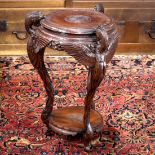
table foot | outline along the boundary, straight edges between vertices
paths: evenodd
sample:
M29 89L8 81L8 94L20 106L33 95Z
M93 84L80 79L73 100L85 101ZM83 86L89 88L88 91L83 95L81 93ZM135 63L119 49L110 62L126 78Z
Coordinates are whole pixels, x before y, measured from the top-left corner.
M87 152L91 152L93 149L93 145L89 143L86 147L85 145L84 151Z
M48 128L45 134L46 137L49 137L50 135L50 137L54 135L53 129L52 131L49 127L49 130Z
M90 152L91 151L93 147L91 143L91 141L93 138L93 133L89 133L88 135L88 133L84 133L84 136L83 137L85 150L86 152Z

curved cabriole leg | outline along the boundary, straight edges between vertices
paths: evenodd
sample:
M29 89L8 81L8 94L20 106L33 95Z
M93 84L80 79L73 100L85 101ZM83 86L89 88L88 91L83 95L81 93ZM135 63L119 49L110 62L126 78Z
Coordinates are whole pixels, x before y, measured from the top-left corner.
M93 68L89 68L88 79L87 89L87 93L84 104L85 104L84 115L84 125L85 129L84 136L84 142L86 151L90 151L91 147L91 146L90 142L93 136L93 130L90 123L90 111L92 106L93 100L93 98L95 94L96 90L100 84L105 74L105 67L104 67L98 62L96 62L96 64Z
M88 71L87 85L87 95L91 88L90 86L91 80L91 76L92 72L91 74L92 70L90 67ZM91 105L91 109L95 110L95 105L93 101L93 99L90 104L91 104L90 107Z
M48 120L51 113L53 109L54 95L54 91L51 80L50 81L50 77L46 69L44 62L44 52L45 48L39 49L39 52L37 53L35 53L35 42L34 42L32 37L29 37L29 39L27 45L27 50L29 58L31 62L34 67L38 72L38 73L40 76L44 84L44 88L45 87L48 98L47 99L46 105L42 113L42 118L41 116L43 123L45 123L48 129L48 131L47 132L51 130L49 127L49 120Z

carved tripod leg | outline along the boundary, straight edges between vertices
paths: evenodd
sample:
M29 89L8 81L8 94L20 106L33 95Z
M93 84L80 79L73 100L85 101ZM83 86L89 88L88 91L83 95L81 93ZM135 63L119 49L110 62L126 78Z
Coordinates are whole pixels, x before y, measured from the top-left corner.
M42 113L42 118L41 116L43 123L45 123L48 129L49 130L50 130L49 125L49 121L48 119L53 109L54 95L54 90L52 84L52 80L51 82L50 77L46 69L44 62L44 53L45 47L41 49L40 48L38 53L35 53L35 46L33 42L33 38L31 37L30 37L27 44L27 50L29 58L31 62L34 67L38 72L38 73L40 76L44 84L44 88L45 87L48 98L47 99L46 105Z
M95 94L96 90L100 84L105 74L105 67L98 62L96 62L96 66L95 64L94 68L89 68L88 81L87 90L87 94L85 99L85 103L84 120L84 125L85 129L84 138L84 143L86 147L86 149L88 149L89 151L90 142L92 138L93 134L93 130L90 124L90 115L91 105L93 102L93 98Z

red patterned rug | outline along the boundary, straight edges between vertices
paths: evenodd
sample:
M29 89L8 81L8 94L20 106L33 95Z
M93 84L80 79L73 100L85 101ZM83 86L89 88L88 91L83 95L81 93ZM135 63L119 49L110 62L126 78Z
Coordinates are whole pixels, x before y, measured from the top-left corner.
M90 155L155 155L155 56L146 56L115 56L107 68L106 76L99 88L97 92L94 100L96 104L96 109L103 115L104 127L101 139L96 138L93 142L94 147ZM34 70L27 57L1 57L0 60L0 114L0 155L84 155L89 153L84 151L83 143L80 140L76 139L72 141L61 135L55 135L51 137L47 137L44 135L46 128L43 124L40 117L42 109L45 105L46 96L44 88L40 78L35 70ZM86 83L87 71L85 67L76 62L72 57L48 57L45 58L47 63L46 64L55 88L55 101L54 108L60 108L65 106L82 105L86 92Z

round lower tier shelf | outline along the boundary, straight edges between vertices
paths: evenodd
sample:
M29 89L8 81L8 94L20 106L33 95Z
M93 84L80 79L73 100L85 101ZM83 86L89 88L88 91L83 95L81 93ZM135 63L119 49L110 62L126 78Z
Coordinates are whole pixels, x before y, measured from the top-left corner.
M73 136L79 133L85 132L84 131L83 117L84 113L84 107L80 106L70 106L72 107L67 107L54 110L49 118L49 126L54 132L59 133L65 135L73 135ZM103 128L103 122L101 114L95 110L91 110L90 117L90 123L93 130L93 131L100 132Z

